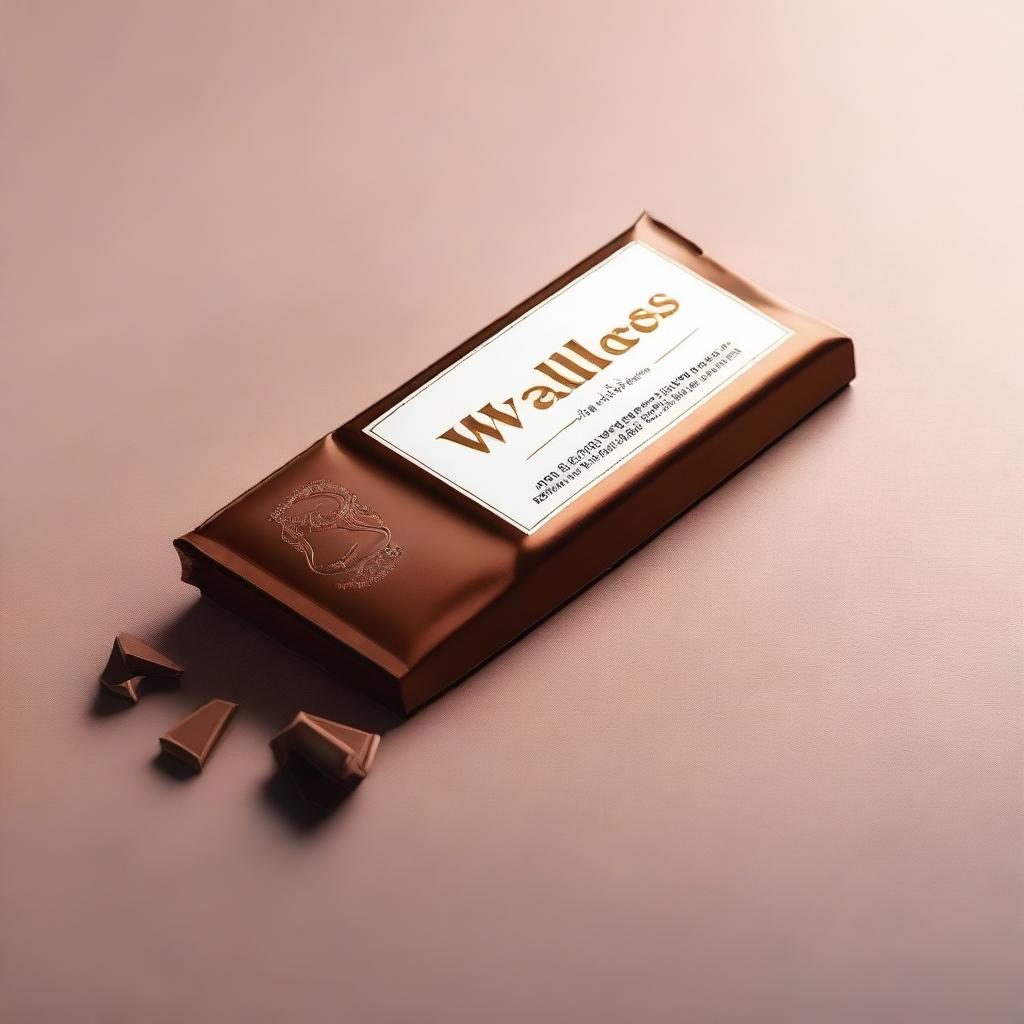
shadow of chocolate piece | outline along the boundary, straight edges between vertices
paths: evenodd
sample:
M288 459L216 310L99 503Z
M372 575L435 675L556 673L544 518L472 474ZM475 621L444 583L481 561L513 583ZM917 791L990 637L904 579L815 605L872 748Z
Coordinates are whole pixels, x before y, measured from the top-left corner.
M216 698L190 714L159 739L162 753L180 762L196 772L201 771L213 750L238 708L237 704Z
M152 767L164 775L179 782L185 782L196 779L199 773L188 765L169 755L161 749L153 758L151 762Z
M105 718L120 714L127 711L133 706L132 702L127 701L121 696L116 694L116 691L104 684L96 690L89 710L93 716L99 718Z
M299 836L309 836L328 821L336 819L338 807L337 802L327 809L321 809L307 802L302 798L288 775L283 770L271 774L262 784L259 795L262 801L273 808L291 828Z
M353 791L369 772L379 747L381 736L300 711L291 723L270 741L270 746L279 765L304 801L324 812L332 810Z
M296 708L314 707L329 718L380 734L400 724L402 719L367 697L337 681L328 671L283 646L252 624L204 598L184 609L153 634L157 643L188 666L188 705L182 706L182 715L189 707L217 697L243 704L247 721L255 722L269 737L294 716ZM153 690L157 681L147 679L143 692L146 698Z

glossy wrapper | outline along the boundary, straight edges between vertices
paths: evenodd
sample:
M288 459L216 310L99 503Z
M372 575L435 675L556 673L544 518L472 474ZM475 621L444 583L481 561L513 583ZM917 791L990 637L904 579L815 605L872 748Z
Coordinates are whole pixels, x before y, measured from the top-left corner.
M620 236L364 412L319 441L176 542L185 580L402 714L409 713L472 671L609 569L854 378L853 344L833 327L767 295L704 255L697 246L645 215ZM487 342L610 261L634 242L741 302L785 331L782 340L649 440L551 513L548 518L520 526L366 431ZM467 397L467 407L454 410L449 431L461 447L499 445L504 459L523 408L501 404L505 391ZM573 380L572 389L598 394L621 347L612 340L602 349L582 337L543 365L549 378ZM496 442L491 428L468 436L462 416L492 397L501 416L488 422L506 435ZM659 322L651 308L635 321L637 331L652 330ZM648 304L671 316L672 300L663 295ZM569 339L551 338L552 351Z

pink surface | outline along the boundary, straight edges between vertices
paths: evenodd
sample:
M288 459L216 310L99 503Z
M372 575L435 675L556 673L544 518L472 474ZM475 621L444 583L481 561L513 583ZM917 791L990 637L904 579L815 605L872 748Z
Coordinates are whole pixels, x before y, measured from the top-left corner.
M1021 371L1021 16L1018 4L520 5L5 4L0 190L2 376L2 716L0 738L0 1016L14 1022L367 1020L378 1021L1019 1021L1022 942ZM858 340L858 383L578 600L458 689L385 736L370 780L331 820L313 826L273 781L267 739L299 709L383 729L387 717L179 583L170 539L625 227L644 205L747 277L847 329ZM121 714L95 713L95 679L120 628L152 641L188 667L182 689L151 693ZM212 696L243 705L202 776L182 782L152 765L160 733Z

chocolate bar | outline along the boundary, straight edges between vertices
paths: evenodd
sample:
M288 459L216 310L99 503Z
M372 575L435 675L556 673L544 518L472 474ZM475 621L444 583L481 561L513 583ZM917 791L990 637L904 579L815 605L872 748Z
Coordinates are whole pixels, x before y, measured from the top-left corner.
M390 394L317 442L176 542L185 580L404 715L461 679L600 576L854 378L853 342L829 325L772 297L703 254L695 244L645 215L619 236Z

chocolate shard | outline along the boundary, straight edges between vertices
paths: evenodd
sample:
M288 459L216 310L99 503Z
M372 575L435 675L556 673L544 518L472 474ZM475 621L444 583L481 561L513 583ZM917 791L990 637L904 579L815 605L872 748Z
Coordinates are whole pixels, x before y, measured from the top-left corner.
M137 703L139 699L138 692L138 686L142 680L142 676L133 676L119 683L110 682L104 675L101 679L102 685L108 690L131 701L133 703Z
M133 635L121 632L115 639L110 656L100 678L101 684L110 691L124 697L134 703L138 702L138 685L143 677L153 677L177 679L183 674L184 669Z
M183 668L150 646L130 634L122 633L116 638L115 645L120 647L126 664L133 674L144 676L179 678L183 673Z
M378 735L300 711L291 723L269 742L278 763L291 779L302 798L307 802L323 810L329 810L354 789L370 770L380 742Z
M216 698L190 714L159 739L162 752L198 771L202 770L213 749L237 710L238 704Z

